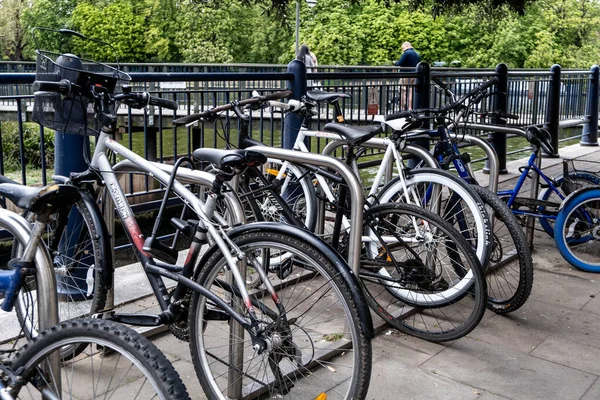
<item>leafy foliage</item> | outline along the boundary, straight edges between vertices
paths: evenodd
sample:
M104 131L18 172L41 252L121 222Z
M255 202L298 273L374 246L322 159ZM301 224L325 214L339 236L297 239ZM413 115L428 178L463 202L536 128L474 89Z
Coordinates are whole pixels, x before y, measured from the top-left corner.
M4 122L0 124L2 139L2 154L5 169L9 171L17 170L21 168L20 150L20 142L17 122ZM24 123L23 137L25 165L37 168L41 168L42 157L40 143L40 134L39 125L31 123ZM46 165L52 166L54 162L54 132L45 128L44 132L45 154L45 159Z
M318 0L317 7L309 8L305 0L297 0L300 5L300 39L316 53L320 65L337 64L389 65L399 58L402 41L410 41L426 62L458 62L465 67L492 67L501 62L513 67L547 68L557 62L565 68L587 68L600 60L600 3L595 0L426 0ZM295 57L294 29L295 0L31 0L32 7L24 7L26 0L0 0L0 35L4 35L0 48L5 59L33 58L33 48L24 26L68 27L110 43L113 49L95 42L76 49L80 52L86 52L96 59L112 61L110 52L115 51L121 61L141 62L286 63ZM42 47L58 44L49 40L41 43Z

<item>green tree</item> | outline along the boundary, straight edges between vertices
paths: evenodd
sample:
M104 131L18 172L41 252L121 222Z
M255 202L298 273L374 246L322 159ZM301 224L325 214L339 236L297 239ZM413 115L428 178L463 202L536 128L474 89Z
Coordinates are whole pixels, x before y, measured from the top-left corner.
M22 15L28 4L26 0L2 0L0 3L0 39L2 43L1 47L2 51L2 58L6 58L10 60L23 60L23 51L26 45L26 41L25 32L21 22Z

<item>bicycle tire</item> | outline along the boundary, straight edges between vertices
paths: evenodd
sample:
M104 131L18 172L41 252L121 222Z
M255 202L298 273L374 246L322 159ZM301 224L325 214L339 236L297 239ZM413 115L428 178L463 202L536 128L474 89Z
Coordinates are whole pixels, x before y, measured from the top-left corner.
M310 174L289 162L285 174L284 184L292 189L286 190L283 186L277 189L277 193L283 196L290 209L304 225L309 230L313 232L316 224L317 212L316 208L317 198L315 190ZM249 218L247 222L264 221L285 222L285 217L280 213L281 207L269 194L269 189L259 190L264 185L256 179L243 186L240 191L242 202L248 201L249 208L252 210L253 218ZM269 159L269 164L264 166L264 174L267 179L274 180L284 164L280 160Z
M492 311L499 314L512 312L520 308L526 301L531 293L534 274L532 257L526 237L518 221L510 209L496 194L485 188L473 185L474 189L490 212L490 220L492 224L492 253L485 269L485 273L487 284L488 298L487 307Z
M457 228L475 247L477 256L483 266L487 265L491 252L491 230L489 220L486 212L479 197L469 184L446 171L430 168L422 168L406 173L406 187L414 187L418 189L420 184L425 185L435 184L442 187L439 195L454 198L459 197L461 204L466 205L460 209L468 212L454 212L454 207L448 209L448 203L440 211L440 215L445 219L452 221ZM380 204L399 201L404 201L402 181L397 176L387 184L376 196ZM419 192L418 195L422 202L425 195ZM432 209L435 202L431 202L428 208ZM454 218L459 213L463 218ZM470 225L474 223L474 229Z
M98 211L89 208L84 201L79 200L68 210L61 212L68 212L69 221L75 221L70 227L64 227L60 233L59 249L49 248L57 233L55 230L58 214L53 215L46 226L45 242L50 251L57 277L57 281L59 317L61 321L77 318L88 317L104 309L108 290L99 272L108 268L112 268L112 258L108 241L102 240L102 228L95 225L91 214ZM19 322L28 338L35 337L38 332L35 279L31 278L28 282L29 290L23 288L15 305L16 312ZM18 258L22 252L23 244L14 244L12 251L12 258ZM23 216L29 221L35 221L35 215L27 210ZM69 354L76 355L77 351L73 352L69 349L64 350L63 358ZM86 293L81 293L77 288L86 289ZM88 282L89 278L93 279L93 285ZM94 270L90 273L92 262Z
M559 212L554 225L554 238L558 249L565 260L575 267L587 272L600 272L600 188L589 188L575 193L567 199Z
M401 203L390 203L376 206L365 212L365 236L370 237L370 242L366 244L361 263L360 280L371 309L385 321L400 331L433 342L440 342L458 339L473 330L482 318L486 307L486 283L481 265L471 245L445 220L428 210L412 205Z
M18 399L27 399L33 391L40 399L39 387L45 385L59 398L110 398L146 399L155 397L164 400L189 399L189 395L180 377L166 357L152 343L130 328L110 321L98 319L76 319L63 322L56 326L42 332L22 347L11 361L10 367L15 371L20 370L25 383L18 394ZM63 364L61 369L62 389L60 393L50 375L41 371L48 362L47 355L67 347L72 348L87 347L86 355L82 354ZM98 376L91 379L82 379L82 374L98 372ZM111 372L109 367L113 367L113 376L105 377L100 374ZM92 343L99 347L94 351ZM127 361L131 363L130 367L126 368ZM94 369L94 360L98 365Z
M577 171L569 170L569 179L582 187L595 186L600 185L600 176L592 172L586 171ZM547 201L553 201L557 203L562 203L562 201L549 187L543 189L539 194L537 199ZM542 217L538 219L541 226L550 237L554 237L554 219L546 218ZM559 185L564 181L564 177L562 173L553 178L555 182ZM539 208L540 212L545 211L543 206Z
M262 327L272 330L271 339L279 338L279 346L259 354L254 353L248 331L234 332L228 317L205 320L205 315L218 310L197 292L193 293L190 308L190 349L198 378L209 399L239 398L241 389L237 392L228 385L229 375L222 370L242 371L240 385L246 388L244 399L264 395L270 398L277 395L287 398L318 398L324 393L327 399L365 399L368 389L371 365L371 343L361 328L357 306L349 288L335 265L313 246L289 234L267 230L258 230L239 234L232 239L252 261L274 260L276 254L293 261L294 271L286 278L281 279L271 272L268 277L276 288L288 321L294 321L289 327L289 335L284 327L272 325L274 321L281 324L281 316L269 317L259 305L254 307ZM218 278L227 276L227 268L220 250L215 248L196 278L197 283L225 298L239 309L245 310L240 298ZM296 387L278 390L268 382L276 375L269 369L267 357L276 357L279 353L285 357L275 365L288 368L283 375L282 381L291 383ZM240 356L241 364L237 367L230 364L230 351L231 338L240 338L238 344L249 351ZM273 309L271 297L267 295L263 304L264 289L259 287L249 293L257 302ZM335 349L336 358L320 359L329 349ZM293 356L301 356L301 366L291 363ZM321 367L304 374L304 368L310 368L313 364ZM262 258L266 248L270 253Z

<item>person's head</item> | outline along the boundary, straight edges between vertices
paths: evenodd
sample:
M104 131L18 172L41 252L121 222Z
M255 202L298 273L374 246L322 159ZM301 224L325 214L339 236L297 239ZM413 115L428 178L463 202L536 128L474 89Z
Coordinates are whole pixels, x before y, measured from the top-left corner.
M300 47L296 58L304 62L307 55L309 55L310 51L309 47L305 44L302 44Z
M404 42L401 46L401 50L403 51L407 51L405 50L412 48L412 46L410 42Z

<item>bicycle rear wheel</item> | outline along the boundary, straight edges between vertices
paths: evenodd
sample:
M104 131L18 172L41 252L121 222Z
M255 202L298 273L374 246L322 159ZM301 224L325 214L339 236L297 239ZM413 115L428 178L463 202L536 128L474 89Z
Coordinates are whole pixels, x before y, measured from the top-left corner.
M103 241L102 227L96 225L91 215L97 210L91 209L84 201L80 200L69 209L50 216L43 239L51 254L57 279L59 320L63 321L78 318L88 317L103 309L106 301L107 289L98 272L112 267L112 257L107 241ZM35 279L31 278L21 291L15 308L20 323L28 338L37 336L39 324L37 310L37 292ZM23 251L23 244L13 243L12 258L19 258ZM77 351L66 347L63 357L76 355ZM24 217L33 223L35 215L26 211Z
M253 343L248 332L204 296L194 293L190 305L190 346L195 369L201 384L209 398L229 399L248 398L294 398L361 399L366 397L370 377L371 345L361 328L356 303L346 282L335 265L313 246L289 234L266 230L258 230L241 234L231 238L247 257L248 269L264 270L277 292L281 305L276 305L263 284L250 291L255 312L270 346L259 355L253 348ZM197 282L226 301L243 315L246 308L235 287L232 287L229 269L219 249L215 249L199 273ZM280 274L285 268L289 273L285 278Z
M284 164L278 160L269 159L269 163L263 166L263 175L267 182L273 185L272 190L281 195L290 209L309 231L314 231L317 215L316 205L317 199L315 189L309 173L297 166L287 162L286 170L281 173ZM271 194L269 189L264 189L265 183L258 177L252 177L249 170L246 175L247 183L241 189L240 197L245 209L252 209L253 218L248 218L248 222L261 221L286 222L281 210L281 206ZM279 175L282 175L280 183L274 183Z
M581 188L600 185L600 176L592 172L584 171L579 171L569 170L569 179L576 187ZM550 187L542 189L538 196L538 199L551 202L558 204L562 203L562 200ZM538 219L541 226L550 237L554 237L554 218L547 218L541 217ZM563 173L553 178L557 185L561 185L564 180ZM546 207L541 206L539 211L543 212ZM563 194L566 197L563 189L559 189Z
M398 330L434 342L453 340L468 334L479 322L484 314L487 296L485 279L482 268L471 246L450 224L428 210L407 204L398 203L377 205L365 213L365 251L362 258L360 278L368 301L373 311Z
M42 399L42 391L46 398L125 399L160 399L164 400L189 399L189 395L179 376L165 356L149 341L131 329L113 322L99 319L79 319L62 323L41 333L19 351L11 362L11 368L15 371L21 369L20 374L23 378L23 385L14 395L19 399ZM84 347L86 351L73 356L71 360L63 363L61 367L60 388L54 374L49 374L50 356L58 350L62 353L65 348L74 349Z
M531 293L534 273L531 253L524 233L515 216L503 201L494 193L482 187L474 185L472 187L481 198L489 212L492 226L492 251L488 264L485 268L485 272L488 294L488 309L500 314L514 311L520 308L526 301Z

